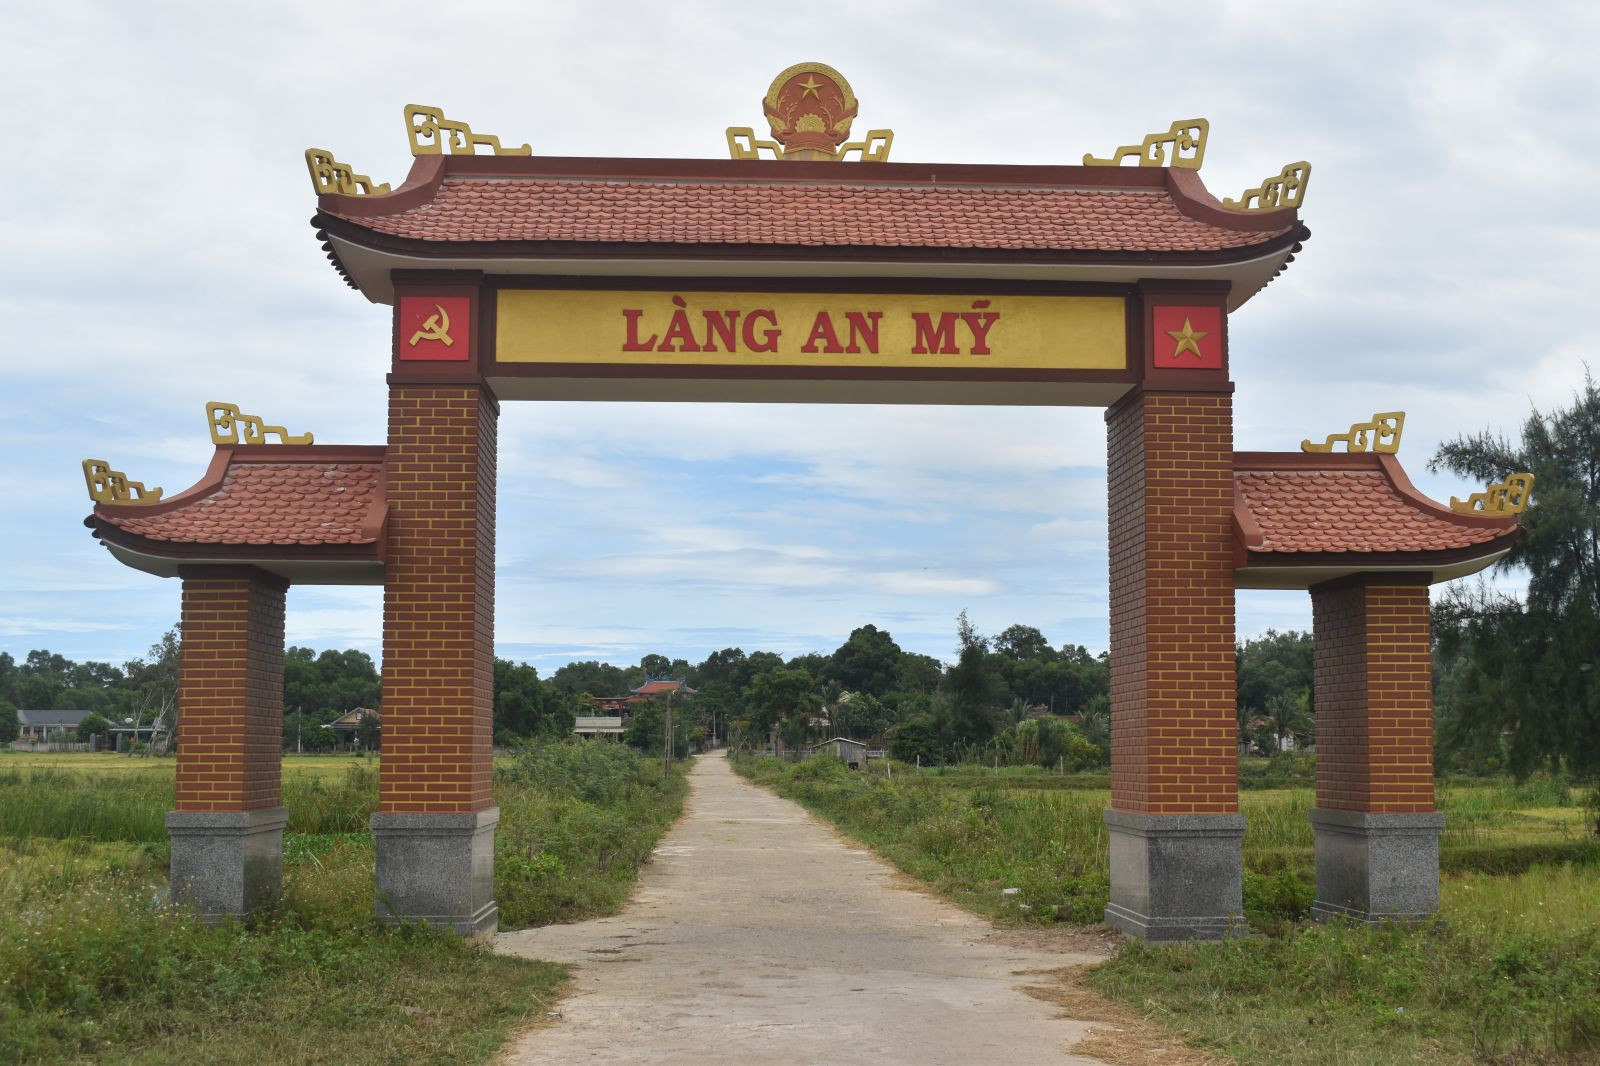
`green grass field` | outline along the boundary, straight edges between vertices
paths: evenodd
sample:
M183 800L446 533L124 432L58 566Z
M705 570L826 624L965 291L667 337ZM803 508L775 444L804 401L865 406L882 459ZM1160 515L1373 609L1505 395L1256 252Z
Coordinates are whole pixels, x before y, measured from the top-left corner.
M251 923L211 929L162 905L168 852L163 817L173 804L173 762L167 758L7 753L0 755L0 1062L256 1063L266 1061L349 1063L449 1063L486 1061L514 1027L541 1011L560 991L566 972L559 966L493 956L478 946L420 929L387 929L373 921L373 846L366 820L377 802L377 761L347 756L291 756L285 760L284 797L291 814L285 837L285 892L279 911ZM495 795L502 812L496 840L496 892L505 928L614 912L626 899L639 865L680 810L686 787L681 770L666 780L657 761L617 745L552 745L496 762Z
M1314 893L1313 834L1306 816L1314 798L1310 788L1241 791L1248 826L1244 846L1246 916L1257 935L1225 943L1148 947L1133 942L1085 978L1092 987L1132 1005L1199 1048L1236 1061L1255 1064L1316 1064L1600 1062L1600 840L1590 833L1577 794L1560 781L1455 784L1439 790L1447 827L1441 841L1442 920L1420 929L1370 929L1312 923L1307 916ZM827 818L945 896L1010 925L1100 921L1109 891L1103 812L1110 798L1103 775L1062 776L1039 770L966 768L858 774L820 758L799 764L740 760L738 770Z

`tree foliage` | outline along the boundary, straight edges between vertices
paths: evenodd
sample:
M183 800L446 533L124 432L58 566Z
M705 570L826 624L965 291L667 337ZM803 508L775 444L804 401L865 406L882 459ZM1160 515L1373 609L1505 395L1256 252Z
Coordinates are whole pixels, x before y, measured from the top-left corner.
M949 742L973 746L985 744L995 734L1003 687L996 665L990 660L988 640L978 633L963 610L958 616L958 659L945 676L944 691L948 699L947 707L948 725L941 732Z
M519 738L543 737L557 739L571 735L577 714L583 712L579 695L540 680L537 670L525 663L516 663L496 658L494 665L494 735L497 743L505 745Z
M99 714L91 712L80 721L76 728L76 738L79 742L88 743L94 736L105 737L110 731L110 722Z
M1565 767L1585 778L1600 774L1600 590L1600 389L1589 374L1569 407L1529 415L1516 442L1484 432L1445 443L1429 464L1487 484L1521 470L1536 475L1531 502L1521 517L1523 534L1497 569L1523 569L1529 578L1527 596L1520 600L1481 583L1447 592L1433 612L1443 668L1440 735L1449 753L1475 760L1494 759L1503 742L1510 769L1522 776L1541 766Z

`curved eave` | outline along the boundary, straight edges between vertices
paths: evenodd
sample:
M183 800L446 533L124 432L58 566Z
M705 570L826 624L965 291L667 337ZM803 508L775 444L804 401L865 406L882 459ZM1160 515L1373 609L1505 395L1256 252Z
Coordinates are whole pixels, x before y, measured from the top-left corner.
M1240 496L1235 495L1234 523L1236 587L1260 589L1306 589L1321 583L1362 574L1428 574L1430 585L1478 573L1505 558L1522 534L1516 517L1458 513L1417 491L1394 455L1367 453L1234 453L1234 471L1295 469L1310 470L1334 468L1381 470L1391 490L1412 508L1455 525L1497 531L1491 540L1463 547L1423 551L1264 551L1265 535Z
M91 515L85 522L112 555L126 566L161 577L175 577L198 568L252 566L280 576L292 584L343 585L383 585L385 568L375 545L280 546L276 545L183 545L154 541L123 532Z
M1428 574L1430 585L1470 575L1492 566L1509 552L1511 543L1496 540L1493 551L1485 553L1480 549L1461 549L1449 552L1383 553L1316 553L1248 552L1246 565L1235 570L1236 587L1246 589L1308 589L1317 584L1361 574Z
M886 277L1130 283L1149 277L1229 282L1231 311L1280 274L1310 234L1293 209L1244 213L1223 208L1191 170L1157 168L821 163L754 161L591 159L442 156L418 158L405 184L383 197L321 196L312 222L335 269L373 303L393 302L393 270L458 270L509 275L575 275L605 277ZM1091 188L1166 191L1181 214L1206 225L1239 233L1282 233L1239 248L1204 252L1106 251L799 244L543 241L441 241L399 237L370 230L359 219L399 213L430 204L446 176L513 178L713 181L806 184Z
M351 462L366 464L382 463L386 446L305 445L218 445L204 475L193 486L153 504L98 504L83 523L120 563L160 577L173 577L200 566L255 566L298 584L383 584L388 513L380 475L378 492L359 525L362 541L354 543L294 544L225 543L156 539L122 529L113 519L150 517L182 510L207 499L221 489L233 464L301 462L318 465Z

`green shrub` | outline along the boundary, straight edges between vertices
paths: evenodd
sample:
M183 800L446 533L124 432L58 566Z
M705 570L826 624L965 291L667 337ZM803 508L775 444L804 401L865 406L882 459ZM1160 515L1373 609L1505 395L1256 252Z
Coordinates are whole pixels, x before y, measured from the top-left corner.
M1301 788L1315 786L1316 754L1309 752L1284 751L1267 758L1249 757L1240 757L1238 772L1240 789L1278 789Z
M681 811L689 761L676 762L671 777L664 776L660 759L624 745L598 741L568 740L527 745L511 763L495 770L495 796L502 812L495 842L495 888L502 928L515 928L614 912L625 903L639 867Z

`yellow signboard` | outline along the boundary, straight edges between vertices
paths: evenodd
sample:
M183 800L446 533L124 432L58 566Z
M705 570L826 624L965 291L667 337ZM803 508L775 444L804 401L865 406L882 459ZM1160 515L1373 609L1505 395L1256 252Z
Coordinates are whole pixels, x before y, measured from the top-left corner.
M649 291L502 290L497 301L496 359L503 363L564 363L662 365L1117 370L1126 367L1125 302L1116 296L1027 296Z

